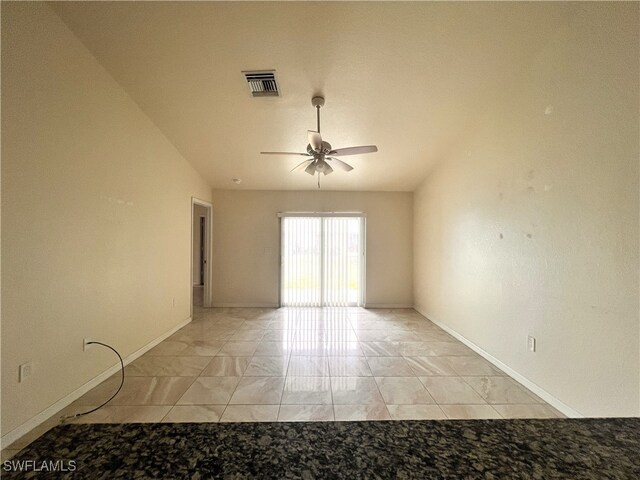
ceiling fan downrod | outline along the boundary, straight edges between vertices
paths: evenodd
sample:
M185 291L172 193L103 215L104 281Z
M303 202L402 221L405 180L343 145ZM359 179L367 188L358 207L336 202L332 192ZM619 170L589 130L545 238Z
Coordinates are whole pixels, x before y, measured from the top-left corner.
M317 133L320 133L320 108L324 105L325 101L324 97L320 96L316 96L312 98L312 105L316 108L317 112Z

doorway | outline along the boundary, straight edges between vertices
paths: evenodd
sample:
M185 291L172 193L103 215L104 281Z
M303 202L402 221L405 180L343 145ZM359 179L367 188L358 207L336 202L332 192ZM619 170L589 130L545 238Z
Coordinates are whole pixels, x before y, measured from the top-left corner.
M364 305L365 231L365 217L361 214L332 214L281 214L281 285L280 302L282 306L334 307L351 306L360 306Z
M191 271L191 312L211 306L211 272L210 263L211 241L211 223L212 207L210 203L196 198L192 198L192 238L191 261L192 266Z

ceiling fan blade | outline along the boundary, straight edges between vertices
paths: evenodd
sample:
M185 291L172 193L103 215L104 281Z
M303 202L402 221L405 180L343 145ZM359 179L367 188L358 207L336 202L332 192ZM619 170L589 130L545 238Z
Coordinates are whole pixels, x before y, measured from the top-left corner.
M328 155L335 156L355 155L360 154L373 153L378 151L377 146L373 145L368 146L364 146L350 147L332 150Z
M305 160L289 171L292 172L296 170L302 166L309 162L313 162L313 158L312 158Z
M308 158L309 154L308 153L304 153L286 152L260 152L260 154L267 155L292 155L307 156Z
M308 132L308 139L309 143L314 150L316 151L320 151L322 147L322 138L319 132L318 132L310 130Z
M353 170L353 167L345 162L337 158L330 158L328 157L325 159L333 163L334 165L347 172Z
M305 172L313 176L314 175L316 171L316 167L315 162L312 161L305 169Z

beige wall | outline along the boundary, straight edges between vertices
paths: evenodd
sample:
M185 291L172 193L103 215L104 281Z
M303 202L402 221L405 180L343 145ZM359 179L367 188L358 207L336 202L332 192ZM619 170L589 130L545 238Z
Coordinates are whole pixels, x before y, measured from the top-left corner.
M2 3L2 434L6 434L117 362L112 353L98 347L82 353L84 336L110 343L126 356L190 317L191 195L209 200L210 188L44 3ZM18 364L33 361L33 376L18 384Z
M414 208L415 302L422 313L448 326L584 416L639 415L639 394L638 233L639 113L638 4L588 4L576 9L576 14L532 61L517 83L505 87L502 96L492 99L482 119L469 126L467 135L416 191ZM538 339L538 352L528 353L526 340L529 333Z
M213 256L212 260L213 276L213 304L262 305L277 305L279 294L279 240L280 236L278 212L325 211L366 213L367 234L366 297L367 305L412 305L412 207L412 193L378 192L284 191L247 191L213 190Z

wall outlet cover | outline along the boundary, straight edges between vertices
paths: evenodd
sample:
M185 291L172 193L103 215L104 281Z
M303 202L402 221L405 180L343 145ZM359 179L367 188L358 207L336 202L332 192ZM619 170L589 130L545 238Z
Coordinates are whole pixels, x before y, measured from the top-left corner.
M531 352L535 352L536 350L536 338L532 336L529 335L527 338L527 342L528 348Z
M26 378L32 375L32 364L31 362L27 362L25 363L20 365L19 368L19 382L23 382Z

